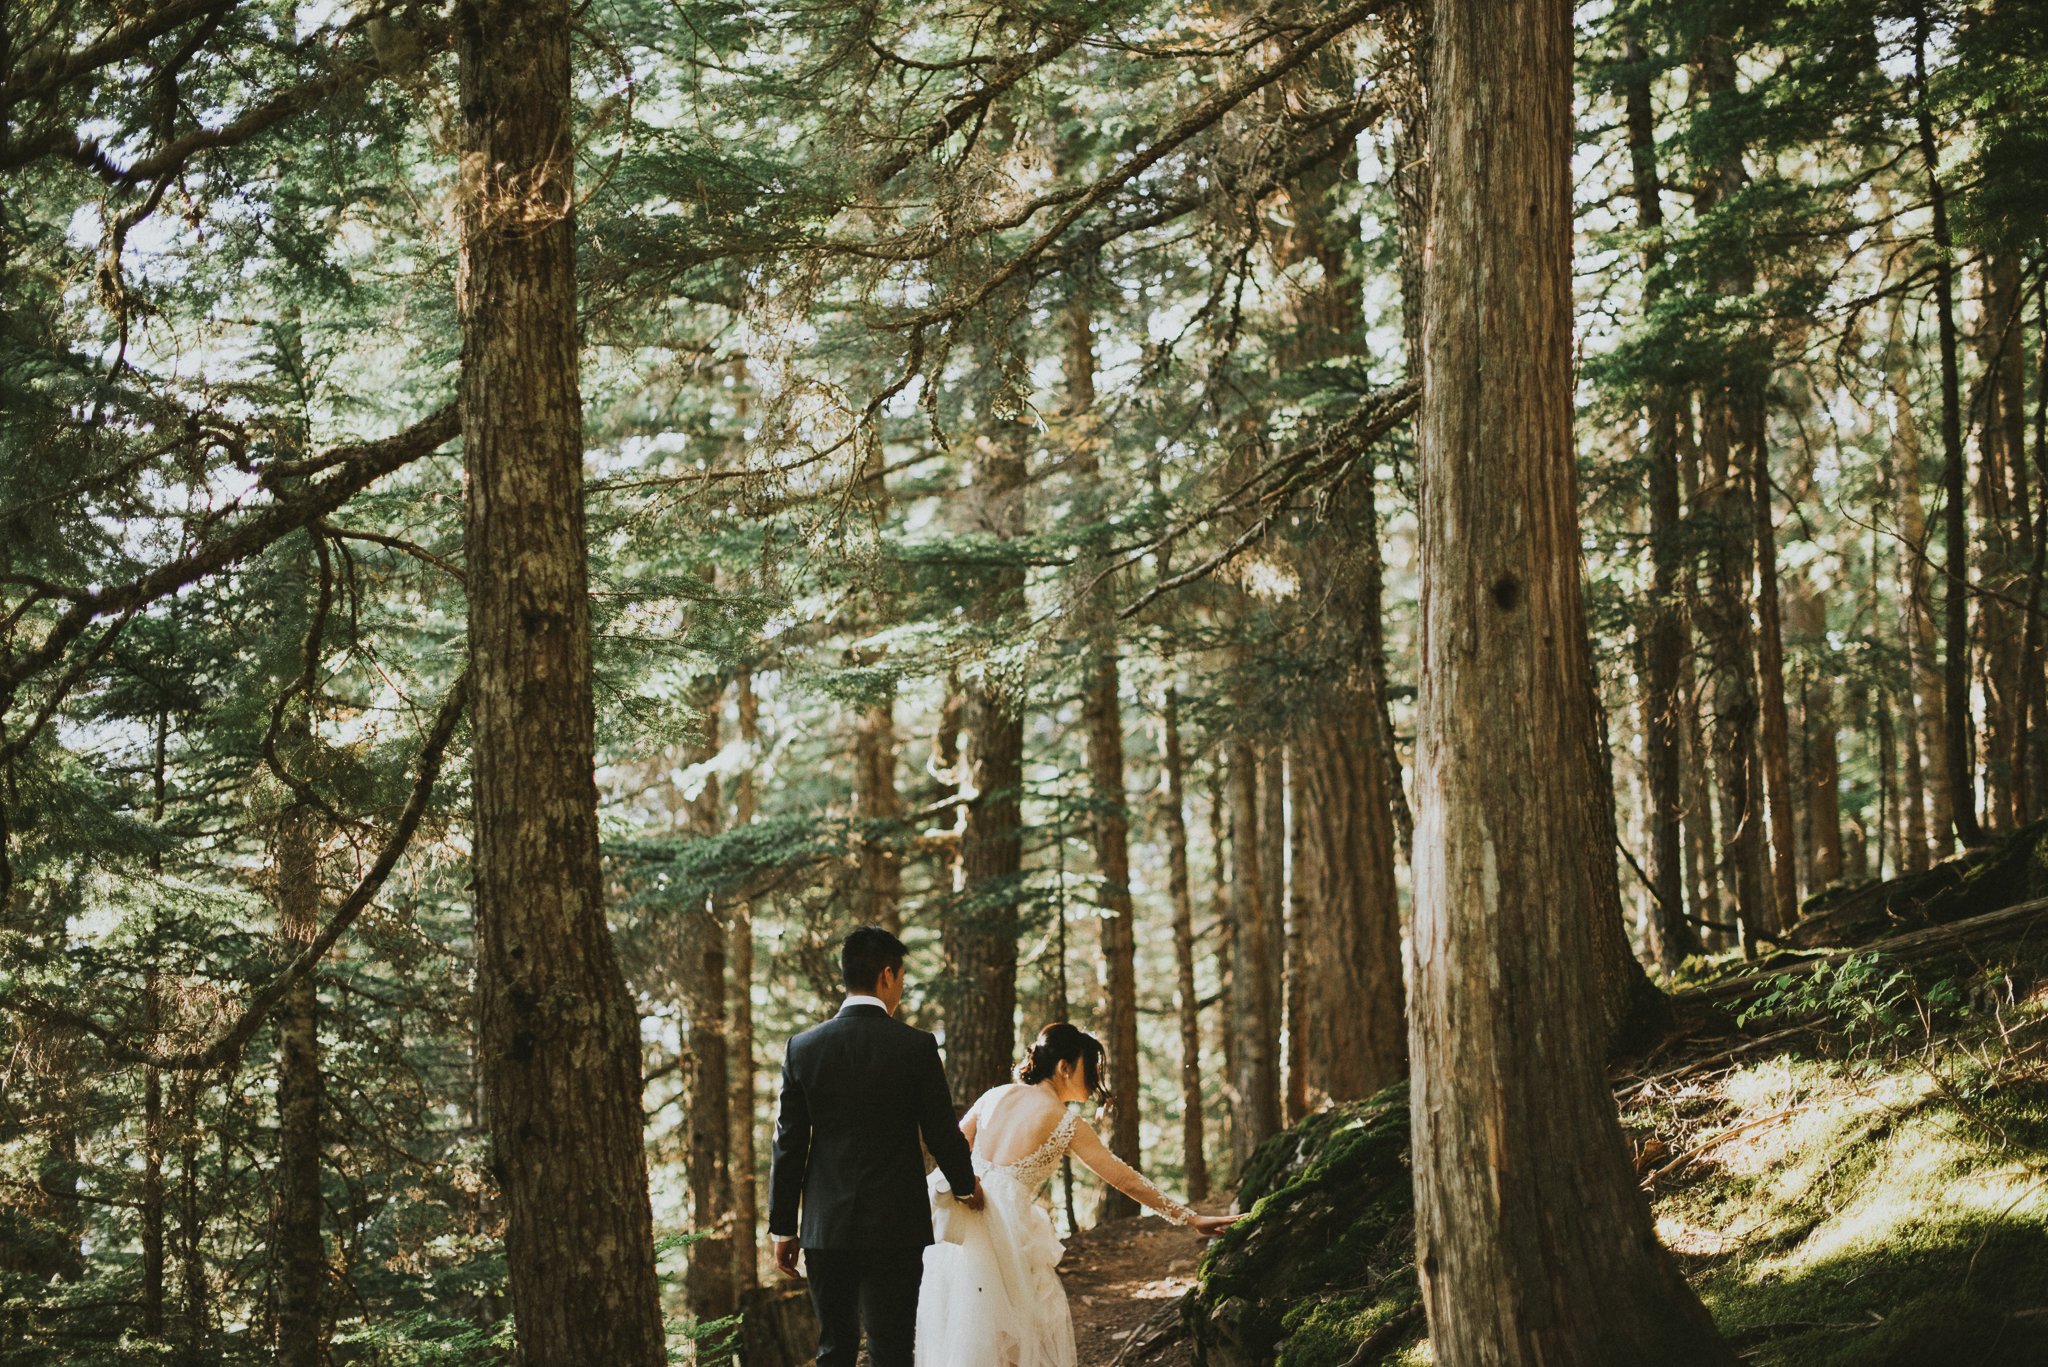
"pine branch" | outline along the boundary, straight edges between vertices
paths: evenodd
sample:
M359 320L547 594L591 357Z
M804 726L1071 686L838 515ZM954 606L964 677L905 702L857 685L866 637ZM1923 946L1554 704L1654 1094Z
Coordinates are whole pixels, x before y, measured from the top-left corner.
M0 669L0 714L5 714L21 684L54 665L77 639L101 617L132 613L198 580L260 553L279 539L330 514L379 479L435 451L460 433L456 407L451 404L403 431L383 440L339 448L321 459L338 473L245 518L228 532L138 578L96 591L77 594L43 639ZM0 751L0 763L17 753L12 741Z
M459 677L442 702L420 752L415 781L405 805L375 861L336 910L322 931L269 982L255 992L234 1022L207 1045L174 1053L128 1043L129 1030L107 1025L90 1014L61 1005L28 991L0 997L0 1006L49 1024L73 1028L100 1041L110 1056L120 1062L181 1071L207 1072L233 1061L293 985L313 971L360 914L374 900L409 845L431 802L448 746L468 703L469 681L467 673Z

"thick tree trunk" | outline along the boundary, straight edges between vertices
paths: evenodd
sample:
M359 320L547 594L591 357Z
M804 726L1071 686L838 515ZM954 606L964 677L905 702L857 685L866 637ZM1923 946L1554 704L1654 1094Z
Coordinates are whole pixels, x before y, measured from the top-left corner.
M1368 1097L1405 1074L1407 1066L1402 955L1391 822L1387 820L1391 784L1376 748L1360 741L1374 726L1370 700L1354 693L1345 711L1323 710L1305 724L1295 751L1302 759L1295 819L1303 831L1301 863L1294 874L1308 906L1323 911L1306 917L1300 979L1309 1104Z
M946 1028L949 1080L956 1105L967 1106L984 1091L1007 1080L1018 1045L1016 1030L1018 910L1022 864L1021 797L1024 725L1020 702L984 674L963 683L961 716L966 812L961 844L961 891L948 907L943 933L947 967ZM1003 540L1023 532L1024 432L1016 425L985 434L978 442L973 477L977 529ZM991 631L1023 609L1024 576L1020 566L992 565L972 614L977 625Z
M1947 214L1947 189L1939 173L1939 156L1926 82L1926 51L1933 24L1925 10L1917 18L1915 36L1915 114L1919 147L1928 184L1941 376L1945 554L1944 565L1944 748L1953 828L1957 839L1966 847L1982 843L1975 793L1975 758L1970 695L1970 577L1965 454L1963 449L1957 327L1954 311L1954 254Z
M1369 459L1330 497L1323 529L1300 552L1304 601L1314 605L1315 651L1323 671L1318 698L1287 748L1287 780L1293 792L1285 988L1287 1113L1290 1120L1325 1101L1367 1097L1404 1074L1406 1054L1398 896L1395 880L1397 821L1404 806L1386 702L1382 580L1374 476ZM1358 227L1334 200L1350 166L1350 158L1323 163L1289 188L1292 226L1275 249L1280 266L1295 269L1313 261L1314 277L1290 306L1293 333L1280 354L1285 369L1302 371L1361 353L1365 326L1362 302L1348 255ZM1401 242L1404 289L1421 257L1419 210L1426 197L1426 172L1403 158ZM1404 146L1419 148L1420 82L1404 73ZM1332 57L1318 74L1323 86L1349 88L1349 67Z
M1162 710L1165 792L1162 807L1169 857L1169 893L1173 908L1173 929L1176 969L1176 1009L1179 1028L1181 1099L1182 1155L1189 1201L1206 1199L1209 1186L1205 1149L1204 1103L1202 1081L1200 1000L1197 994L1194 927L1186 819L1185 764L1179 724L1178 688L1169 681Z
M1262 828L1261 788L1278 780L1279 774L1262 770L1257 742L1241 735L1229 743L1231 873L1231 966L1228 1007L1236 1053L1232 1066L1232 1150L1234 1167L1240 1170L1259 1144L1282 1129L1280 1058L1276 1024L1280 1002L1278 966L1273 954L1275 909L1268 900L1270 885L1264 871L1268 847Z
M1681 675L1688 644L1679 579L1683 559L1675 397L1659 388L1648 405L1647 467L1653 577L1644 651L1645 698L1643 708L1646 770L1649 876L1653 898L1653 941L1659 962L1668 973L1699 948L1699 936L1685 917L1686 900L1681 865ZM1634 70L1624 92L1638 226L1646 235L1643 257L1645 308L1663 294L1661 183L1645 52L1632 34L1625 42L1624 59Z
M569 8L565 0L465 0L458 10L462 241L457 283L464 345L459 394L467 471L466 534L474 730L474 880L478 944L479 1048L502 1206L519 1353L527 1367L563 1367L600 1360L616 1367L656 1367L666 1361L643 1148L638 1024L605 923L599 856L577 341Z
M322 1081L318 1023L317 974L307 973L288 989L277 1009L278 1186L274 1246L277 1260L276 1361L283 1367L317 1367L323 1360L323 1303L327 1266L322 1236ZM274 847L280 935L286 953L295 953L317 934L320 926L319 815L312 807L294 802L280 817ZM310 731L302 714L288 729L288 754L301 761L310 744Z
M1453 1367L1733 1364L1703 1309L1660 1246L1631 1169L1603 1069L1595 973L1597 919L1616 903L1612 860L1587 857L1600 840L1586 795L1597 788L1571 433L1571 7L1562 0L1506 6L1487 0L1448 0L1436 6L1431 124L1436 180L1425 306L1425 378L1419 441L1422 645L1411 1054L1418 1269L1435 1362Z

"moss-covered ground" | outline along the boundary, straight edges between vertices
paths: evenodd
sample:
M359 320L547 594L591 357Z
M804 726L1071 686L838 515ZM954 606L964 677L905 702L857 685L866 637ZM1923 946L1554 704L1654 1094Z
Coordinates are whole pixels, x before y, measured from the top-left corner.
M1990 943L1894 964L1877 945L1801 977L1765 981L1732 1023L1705 1024L1615 1078L1625 1130L1663 1237L1745 1362L1790 1367L2048 1367L2048 916ZM1430 1361L1413 1268L1405 1088L1319 1115L1260 1150L1246 1170L1240 1200L1253 1213L1213 1247L1182 1311L1200 1362L1216 1367L1362 1367Z

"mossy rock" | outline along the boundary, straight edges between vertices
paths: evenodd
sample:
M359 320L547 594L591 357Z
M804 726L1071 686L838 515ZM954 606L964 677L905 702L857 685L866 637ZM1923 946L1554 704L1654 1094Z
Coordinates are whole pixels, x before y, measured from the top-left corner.
M1989 846L1960 854L1923 872L1856 886L1830 889L1807 900L1800 921L1788 935L1788 942L1805 949L1859 944L1883 933L1962 920L2048 895L2048 820L2021 828Z
M1393 1360L1425 1336L1413 1263L1413 1216L1407 1087L1399 1083L1372 1099L1319 1113L1258 1148L1246 1166L1238 1201L1250 1213L1212 1246L1181 1312L1203 1367L1363 1367Z

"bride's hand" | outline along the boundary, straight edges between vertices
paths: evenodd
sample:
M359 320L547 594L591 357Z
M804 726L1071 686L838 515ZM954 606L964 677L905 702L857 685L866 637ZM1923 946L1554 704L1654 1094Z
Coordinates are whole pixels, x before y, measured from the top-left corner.
M1243 1217L1240 1215L1196 1215L1190 1227L1202 1238L1214 1238Z

